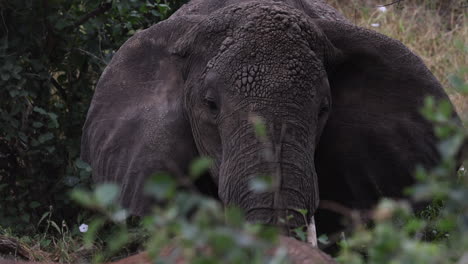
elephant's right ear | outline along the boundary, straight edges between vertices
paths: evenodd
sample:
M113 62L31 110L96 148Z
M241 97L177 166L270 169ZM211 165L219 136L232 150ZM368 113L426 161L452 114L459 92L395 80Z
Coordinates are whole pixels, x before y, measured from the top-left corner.
M182 76L185 59L172 53L172 45L199 20L195 17L177 17L159 23L136 34L121 47L103 73L95 91L83 130L81 146L81 158L92 166L94 182L115 182L121 185L122 191L120 198L121 203L135 214L140 214L147 210L148 200L142 196L145 178L158 171L167 171L182 170L196 156L196 152L189 123L184 116L183 103L184 82Z
M419 57L398 41L385 36L376 32L345 23L320 20L318 24L336 50L337 56L328 63L332 69L328 71L329 80L332 97L332 108L328 122L323 132L316 155L321 199L337 199L349 206L372 206L381 196L400 197L405 187L413 183L413 174L417 164L432 168L440 160L437 148L438 141L434 134L432 125L419 113L426 97L431 96L438 100L449 100L440 84Z

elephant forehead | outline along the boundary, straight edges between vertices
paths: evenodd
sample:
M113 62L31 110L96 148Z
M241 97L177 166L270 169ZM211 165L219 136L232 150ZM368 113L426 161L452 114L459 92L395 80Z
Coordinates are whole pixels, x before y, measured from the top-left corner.
M227 64L223 63L215 64L215 69L222 77L225 83L227 83L230 91L245 96L254 97L271 98L275 96L287 99L288 98L296 99L299 96L309 100L315 97L316 91L313 87L318 80L322 70L317 66L318 62L313 60L308 61L303 58L298 57L282 58L276 54L271 54L257 60L234 60Z
M245 96L267 98L278 97L286 99L310 101L316 94L314 84L319 81L325 73L322 63L323 57L323 49L321 33L312 22L308 21L304 14L288 6L271 4L253 4L233 9L236 17L227 36L221 44L218 53L208 63L209 70L213 70L219 74L232 92Z
M315 84L321 80L321 77L325 75L325 71L321 60L315 52L299 40L286 37L280 34L262 35L259 34L252 36L253 40L240 40L221 52L208 63L209 70L214 70L223 80L232 92L246 96L269 98L276 96L283 98L294 98L301 97L305 100L311 100L316 94Z

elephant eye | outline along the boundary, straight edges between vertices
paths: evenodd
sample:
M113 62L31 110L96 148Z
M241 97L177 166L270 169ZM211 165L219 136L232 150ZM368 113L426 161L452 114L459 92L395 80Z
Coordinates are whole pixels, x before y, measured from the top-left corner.
M325 114L329 112L330 108L328 102L321 105L323 106L320 107L319 114L319 118L323 117Z
M208 108L212 114L217 114L219 109L217 104L213 98L209 97L205 97L204 102L204 103Z

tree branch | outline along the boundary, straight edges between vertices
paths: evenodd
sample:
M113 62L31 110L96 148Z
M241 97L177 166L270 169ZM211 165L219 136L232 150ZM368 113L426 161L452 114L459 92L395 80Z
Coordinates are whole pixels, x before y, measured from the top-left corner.
M110 10L112 6L112 2L107 2L109 3L101 3L98 8L85 15L77 21L72 25L65 28L65 31L71 30L83 24L89 20L90 19L104 13L109 10Z
M51 76L50 79L51 82L57 90L61 96L65 101L69 101L67 99L67 95L65 89L60 85L56 79Z
M392 5L401 3L401 2L405 0L397 0L392 2L391 3L382 5L378 5L378 7L385 7L390 6Z

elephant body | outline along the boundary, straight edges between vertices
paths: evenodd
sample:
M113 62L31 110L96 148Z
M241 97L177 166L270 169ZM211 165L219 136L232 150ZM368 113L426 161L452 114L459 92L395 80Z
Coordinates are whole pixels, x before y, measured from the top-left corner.
M144 214L153 202L144 195L143 186L148 176L159 171L166 171L177 177L184 177L191 160L200 155L213 157L214 162L209 175L200 179L196 184L204 193L215 193L225 205L236 205L244 210L249 221L280 225L288 229L306 224L297 209L307 209L307 222L316 211L320 200L330 200L352 208L370 208L382 197L402 197L404 187L413 183L412 174L417 164L432 168L439 160L436 141L431 124L422 117L419 111L426 96L449 100L442 87L420 58L399 42L375 32L355 26L334 9L321 0L193 0L182 7L168 19L136 34L121 47L101 76L88 113L82 140L82 159L91 164L95 182L118 182L122 187L120 202L135 214ZM274 184L272 190L260 193L249 189L249 181L260 175L272 175ZM339 225L336 216L318 211L316 219L319 231L332 231ZM259 120L265 124L266 136L262 139L255 134L254 123ZM294 217L287 223L280 224L279 219L289 219L289 215Z

